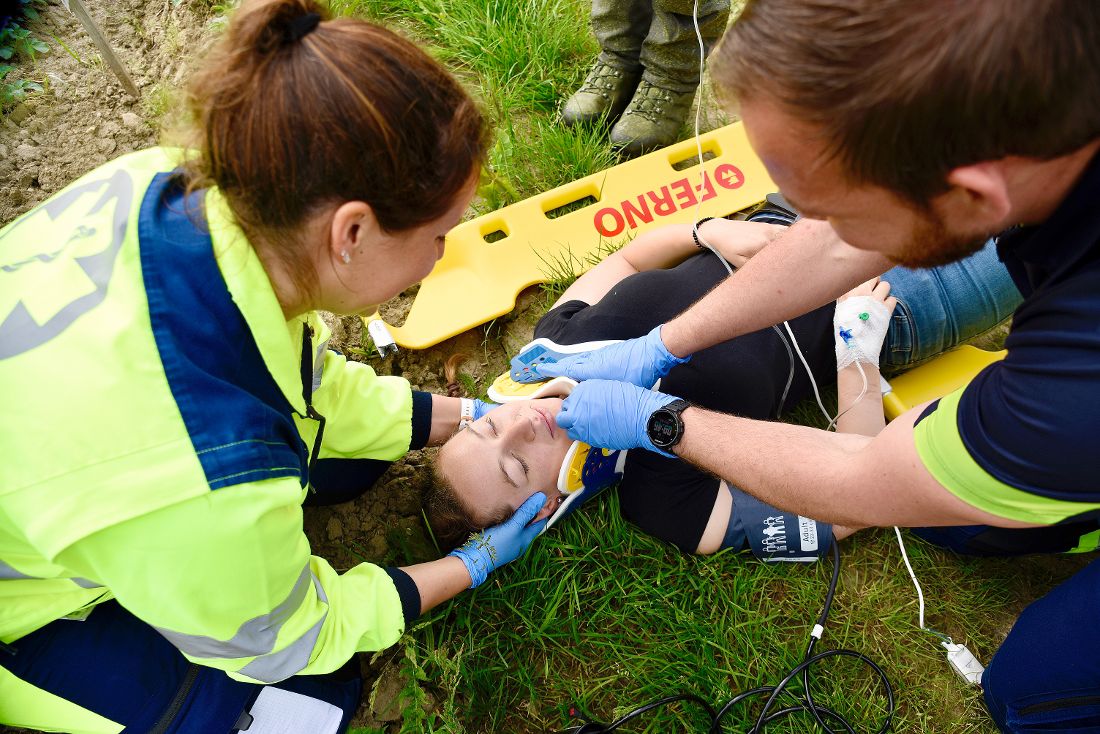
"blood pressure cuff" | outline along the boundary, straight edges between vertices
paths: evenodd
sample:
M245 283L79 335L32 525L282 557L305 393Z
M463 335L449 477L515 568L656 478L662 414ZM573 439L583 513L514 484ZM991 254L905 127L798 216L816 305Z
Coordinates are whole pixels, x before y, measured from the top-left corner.
M833 539L832 526L791 513L784 512L764 503L736 488L729 487L733 500L730 519L722 547L740 550L749 549L757 559L767 562L814 562L830 550Z

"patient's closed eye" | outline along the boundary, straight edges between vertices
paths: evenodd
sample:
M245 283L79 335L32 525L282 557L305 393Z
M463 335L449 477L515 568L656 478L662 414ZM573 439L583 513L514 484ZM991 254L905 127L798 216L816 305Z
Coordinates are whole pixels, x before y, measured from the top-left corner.
M529 466L527 462L520 456L511 451L511 456L519 463L522 468L525 477L527 477L529 473Z

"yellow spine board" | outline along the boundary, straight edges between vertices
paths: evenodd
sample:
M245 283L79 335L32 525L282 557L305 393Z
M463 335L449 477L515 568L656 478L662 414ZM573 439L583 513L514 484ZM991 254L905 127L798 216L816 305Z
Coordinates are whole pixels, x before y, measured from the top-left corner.
M422 284L403 326L388 327L398 346L411 349L424 349L511 311L520 290L550 279L552 271L567 263L577 275L588 266L587 259L609 243L618 244L646 230L668 224L693 222L697 216L724 216L754 205L776 188L750 147L739 122L702 135L704 162L705 179L701 181L695 139L682 142L548 191L459 225L447 235L445 255ZM588 203L558 216L559 211L590 199Z
M891 392L882 398L887 420L892 420L903 413L923 403L940 398L967 384L985 367L1004 358L1008 351L991 352L965 345L937 357L926 363L890 380Z

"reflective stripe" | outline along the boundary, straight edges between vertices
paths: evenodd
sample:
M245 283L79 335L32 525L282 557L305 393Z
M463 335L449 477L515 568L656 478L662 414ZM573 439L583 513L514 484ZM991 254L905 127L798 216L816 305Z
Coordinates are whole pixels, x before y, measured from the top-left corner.
M1077 502L1046 497L1016 488L998 480L983 469L973 458L966 447L959 432L957 420L958 405L965 387L940 399L936 409L914 426L914 436L917 453L925 467L942 486L965 503L999 517L1046 525L1053 525L1075 516L1100 509L1100 503L1093 501Z
M11 566L0 560L0 580L56 580L56 577L53 579L31 576L18 571ZM84 578L77 577L69 579L74 583L82 588L88 589L97 588L102 588L102 584Z
M312 389L315 393L320 388L322 380L323 370L329 340L326 340L318 345L315 354L313 369Z
M158 627L154 628L186 655L201 658L238 658L260 656L270 652L274 647L280 630L285 623L296 611L306 596L310 578L318 588L320 583L312 573L307 562L288 597L269 613L254 618L243 623L231 639L224 641L201 635L191 635Z
M31 579L38 578L24 574L23 574L1 560L0 561L0 580L10 580Z
M274 683L293 676L308 665L328 612L309 630L290 645L278 652L258 657L238 672L255 680L265 683Z
M304 634L285 648L277 652L258 657L238 672L255 680L267 683L274 683L295 675L308 665L321 630L327 617L327 610L323 617ZM313 575L315 590L320 601L327 604L328 599L318 579Z

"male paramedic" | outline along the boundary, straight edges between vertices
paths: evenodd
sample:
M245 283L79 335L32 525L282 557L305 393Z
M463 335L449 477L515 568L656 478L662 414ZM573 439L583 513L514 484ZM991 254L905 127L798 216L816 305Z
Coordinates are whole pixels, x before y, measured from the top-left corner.
M611 448L659 448L681 456L785 511L845 526L919 526L924 537L961 552L992 555L1094 549L1100 530L1100 239L1100 3L1079 0L751 0L714 57L713 77L737 102L751 142L775 182L806 219L791 229L802 231L770 246L684 313L642 338L538 368L541 375L566 374L585 381L567 401L557 421L576 439ZM835 434L802 426L752 421L702 410L645 387L697 350L800 314L897 263L919 268L960 259L991 236L1025 299L1014 316L1005 359L986 368L966 387L896 418L878 437ZM1100 628L1091 617L1100 602L1100 561L1095 561L1025 610L984 672L982 683L989 712L1003 732L1100 732Z

